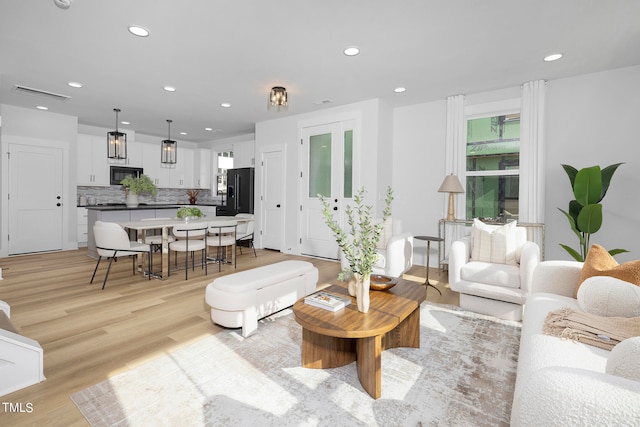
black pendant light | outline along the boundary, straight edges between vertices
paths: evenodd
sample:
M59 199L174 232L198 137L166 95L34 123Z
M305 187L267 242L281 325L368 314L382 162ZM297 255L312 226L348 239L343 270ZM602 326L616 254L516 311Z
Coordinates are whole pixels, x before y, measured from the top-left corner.
M177 143L175 140L171 140L170 135L170 127L173 120L167 120L168 126L168 139L162 141L161 148L161 163L166 164L175 164L177 160Z
M116 130L107 133L108 137L108 159L127 159L127 151L126 134L118 131L118 113L122 110L114 108L116 115Z

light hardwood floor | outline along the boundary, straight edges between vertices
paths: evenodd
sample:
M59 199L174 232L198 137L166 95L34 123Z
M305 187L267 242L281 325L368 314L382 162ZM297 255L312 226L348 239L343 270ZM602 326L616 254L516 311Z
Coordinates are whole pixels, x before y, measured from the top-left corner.
M103 260L93 285L88 284L96 261L86 255L86 248L75 251L30 255L0 259L4 280L0 281L0 299L10 304L12 322L27 336L38 341L43 348L45 381L16 392L0 397L0 426L84 426L88 425L69 397L73 393L185 345L217 332L220 328L212 323L204 300L205 286L219 276L237 271L227 264L219 274L216 266L211 266L207 276L197 267L185 282L183 272L176 272L167 281L151 280L133 274L130 259L123 259L113 264L105 290L100 290L106 264ZM244 250L244 255L238 255L237 272L287 259L302 259L312 262L320 271L319 287L335 280L339 267L337 262L282 254L274 251L259 250L256 258L252 252ZM448 289L446 274L431 268L430 279L443 293L442 297L430 287L427 293L427 300L447 304L458 304L458 294ZM404 277L419 283L424 283L425 270L424 266L414 266ZM20 404L25 411L32 407L30 412L9 412L5 403Z

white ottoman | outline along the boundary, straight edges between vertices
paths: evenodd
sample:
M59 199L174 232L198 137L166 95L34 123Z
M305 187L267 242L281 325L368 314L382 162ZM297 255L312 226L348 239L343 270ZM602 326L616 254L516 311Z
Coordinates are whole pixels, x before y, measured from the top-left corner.
M318 270L310 262L294 260L289 260L221 277L206 286L205 302L211 307L211 318L214 323L231 328L242 327L242 336L246 337L256 330L259 319L291 306L299 299L316 291L316 287L318 279Z

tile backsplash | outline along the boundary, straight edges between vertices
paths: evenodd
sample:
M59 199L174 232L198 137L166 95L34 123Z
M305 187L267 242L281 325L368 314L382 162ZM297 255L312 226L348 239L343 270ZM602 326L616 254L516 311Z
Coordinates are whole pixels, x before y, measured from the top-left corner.
M77 186L78 204L81 196L85 196L89 200L95 200L95 204L120 203L125 203L125 193L124 188L120 185L115 186L103 187L81 186ZM155 204L189 204L189 197L186 193L187 189L180 189L158 188L158 193L155 197L151 195L145 194L138 195L140 203ZM212 196L210 190L199 190L199 194L197 198L198 203L207 204L224 204L224 196Z

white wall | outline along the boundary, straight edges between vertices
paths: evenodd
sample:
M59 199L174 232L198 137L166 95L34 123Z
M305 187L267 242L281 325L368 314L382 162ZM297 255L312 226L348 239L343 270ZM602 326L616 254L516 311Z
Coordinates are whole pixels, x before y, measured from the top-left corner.
M572 259L558 244L564 243L577 249L577 238L571 231L565 217L557 208L566 208L572 196L569 181L560 165L566 163L578 168L599 165L603 167L614 163L625 162L616 173L603 203L603 228L593 236L592 243L599 243L608 249L617 248L629 249L632 253L615 256L619 263L640 258L640 199L637 195L637 187L640 183L639 147L637 121L640 116L640 66L551 81L547 85L546 180L545 219L546 229L546 259ZM424 234L437 236L439 219L446 215L446 194L436 193L445 173L444 167L446 123L446 100L395 108L393 122L393 185L396 198L394 205L394 216L403 220L404 229L416 235ZM496 91L467 95L466 106L520 97L520 87ZM414 241L414 264L424 265L426 243ZM437 265L437 252L432 244L430 265Z
M547 152L546 163L547 173L545 217L546 225L546 259L572 259L558 244L563 243L578 249L578 239L570 230L567 220L557 208L567 209L569 200L573 199L570 183L560 164L569 164L579 169L595 165L603 167L624 161L615 174L607 194L603 201L603 226L592 238L591 243L597 243L608 249L623 248L632 252L615 256L618 263L640 258L640 197L637 192L640 181L640 135L638 124L640 116L640 66L636 66L548 82L547 103Z
M285 218L285 226L282 250L289 253L299 253L300 228L299 223L299 187L300 179L299 150L299 127L313 123L320 124L347 118L356 119L360 127L359 141L361 154L359 160L360 175L356 177L355 187L365 186L367 193L367 203L374 205L374 210L379 211L378 200L384 200L386 187L391 183L391 171L378 175L379 162L388 163L380 155L379 149L383 153L391 153L391 140L381 140L381 136L391 137L392 133L392 111L377 99L324 110L318 112L284 117L268 121L256 123L256 158L264 147L280 145L286 147L285 169L287 174L285 181L283 211ZM260 224L260 196L259 191L262 187L261 167L256 164L256 224ZM256 242L257 246L262 246L259 237ZM383 150L379 146L383 144L387 145Z
M438 236L438 220L444 217L444 195L436 192L445 176L445 166L446 100L420 104L394 109L393 153L392 167L393 173L392 184L394 192L393 217L402 220L404 231L417 235ZM414 240L414 264L426 265L426 242ZM437 245L431 245L431 254L430 265L437 266Z
M77 196L76 183L76 162L75 162L78 126L76 117L69 116L32 109L23 108L2 104L0 113L2 117L1 152L3 153L0 161L2 173L2 179L0 203L0 234L5 237L0 238L0 257L8 255L7 239L8 231L8 207L6 202L9 189L8 177L8 160L5 154L8 150L8 144L46 145L61 148L63 152L63 166L64 170L63 183L64 188L63 201L63 233L62 249L77 249L76 234L76 200Z

